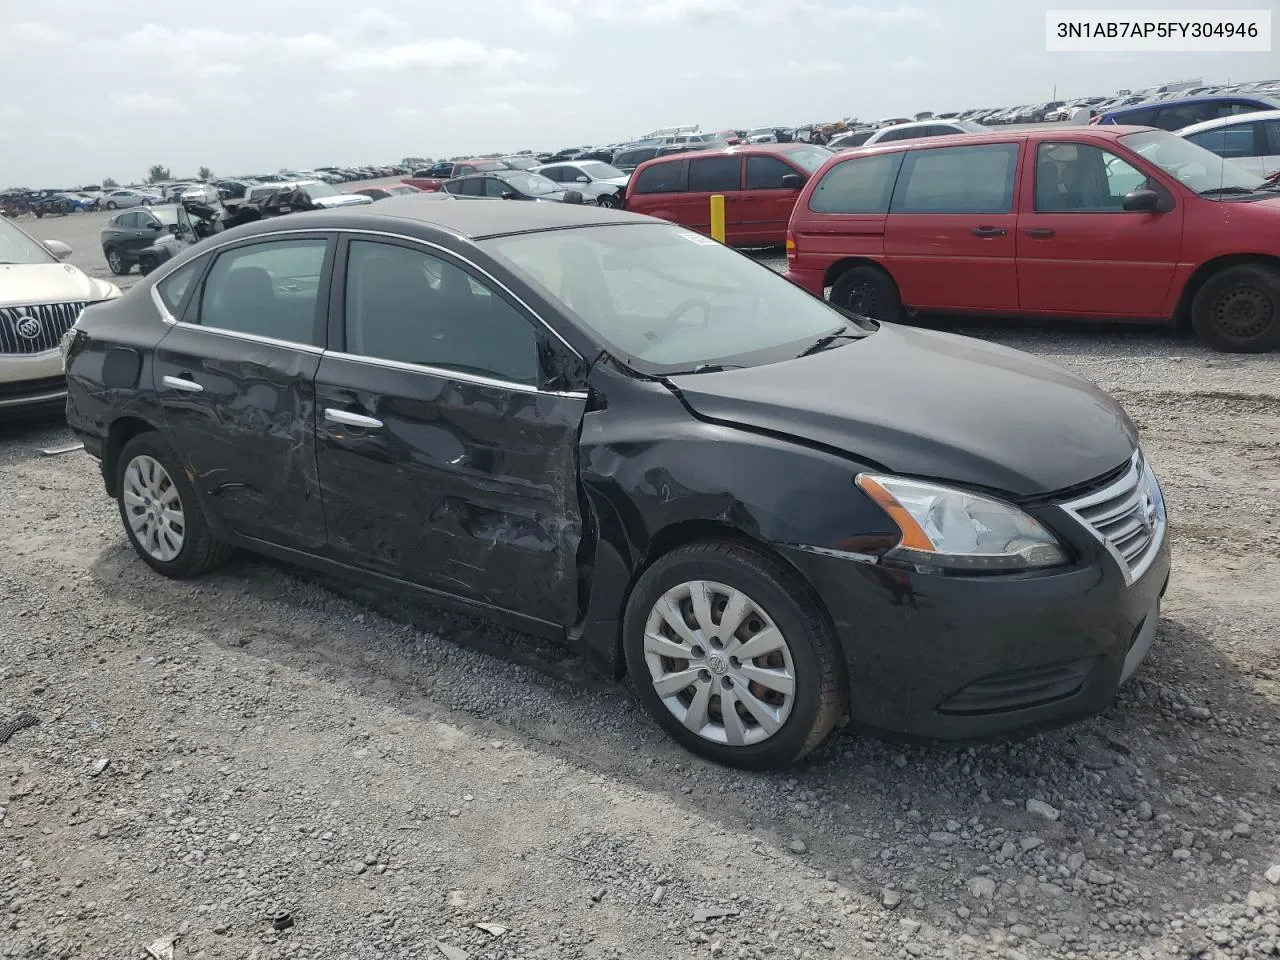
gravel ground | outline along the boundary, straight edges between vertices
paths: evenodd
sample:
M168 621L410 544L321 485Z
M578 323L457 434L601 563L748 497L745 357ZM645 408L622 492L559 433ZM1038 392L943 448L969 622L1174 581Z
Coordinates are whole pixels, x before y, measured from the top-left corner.
M781 775L744 775L696 761L661 736L627 689L602 682L564 649L245 556L197 583L165 582L135 558L88 457L40 453L69 435L57 421L0 427L0 651L0 723L27 711L39 721L0 746L0 957L121 958L174 935L183 958L626 958L1263 957L1280 953L1280 590L1280 356L1215 356L1178 334L1127 329L950 322L946 325L1056 359L1118 395L1140 427L1167 494L1174 527L1174 573L1159 641L1143 670L1102 717L1052 734L979 746L895 746L839 729L805 764ZM102 216L34 223L38 235L70 241L78 264L105 275L96 235ZM269 917L284 909L294 924L277 932Z

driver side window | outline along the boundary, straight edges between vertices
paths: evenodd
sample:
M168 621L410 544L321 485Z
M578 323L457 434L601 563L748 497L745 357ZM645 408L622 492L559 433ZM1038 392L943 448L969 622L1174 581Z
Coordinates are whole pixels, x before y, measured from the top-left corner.
M1149 181L1146 175L1119 156L1092 145L1077 143L1042 143L1037 147L1035 177L1035 211L1040 212L1122 212L1124 196L1145 187Z
M346 352L353 355L451 370L534 387L539 384L538 337L532 322L486 283L450 261L413 248L375 241L351 240L348 253L345 316Z

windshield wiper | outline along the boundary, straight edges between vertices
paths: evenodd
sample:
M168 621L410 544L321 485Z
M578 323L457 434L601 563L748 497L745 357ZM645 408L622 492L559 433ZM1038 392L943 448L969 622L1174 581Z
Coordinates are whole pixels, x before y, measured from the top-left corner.
M846 331L842 331L821 337L797 356L797 358L808 356L824 350L842 340L857 340L862 338L863 334L854 334Z
M1257 191L1254 189L1237 186L1224 186L1201 191L1200 190L1199 195L1204 197L1218 195L1236 195L1251 194Z

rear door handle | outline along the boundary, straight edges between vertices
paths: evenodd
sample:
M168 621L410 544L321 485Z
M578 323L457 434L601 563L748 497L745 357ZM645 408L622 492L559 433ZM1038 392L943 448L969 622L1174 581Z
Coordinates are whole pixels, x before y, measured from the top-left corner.
M1050 228L1032 228L1025 231L1028 237L1037 238L1051 238L1055 236L1055 231Z
M1006 235L1007 231L1003 228L990 226L981 226L973 229L972 234L977 237L984 238L992 238Z
M328 421L356 427L375 429L383 427L383 422L375 418L338 409L325 408L325 419Z
M198 383L188 379L166 375L162 376L162 384L172 389L189 392L203 392L204 388Z

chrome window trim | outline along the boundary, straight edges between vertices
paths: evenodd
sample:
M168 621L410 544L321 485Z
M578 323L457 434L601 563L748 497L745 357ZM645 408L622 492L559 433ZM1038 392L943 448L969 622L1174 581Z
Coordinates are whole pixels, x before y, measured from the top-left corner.
M568 341L522 298L496 277L463 255L431 241L392 232L356 228L327 227L323 228L300 228L276 231L230 240L211 246L202 253L215 253L225 247L266 238L304 237L309 234L341 234L378 237L406 242L438 251L461 262L504 292L514 300L576 357L581 360L586 360ZM157 287L176 267L170 266L162 275L155 278L150 289L151 296L166 324L187 327L203 327L199 324L189 324L175 318L159 297ZM228 335L234 335L233 331L223 331ZM304 348L312 345L298 344Z
M467 373L448 368L363 356L337 351L325 350L323 357L354 362L412 373L422 373L451 380L526 393L584 400L590 395L585 391L548 391L535 386L497 378Z

